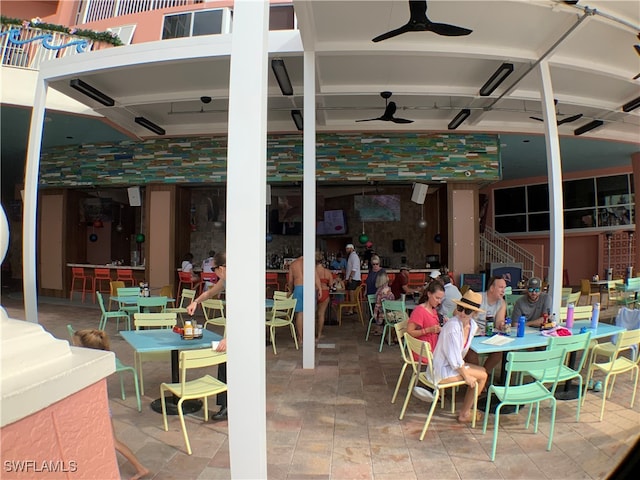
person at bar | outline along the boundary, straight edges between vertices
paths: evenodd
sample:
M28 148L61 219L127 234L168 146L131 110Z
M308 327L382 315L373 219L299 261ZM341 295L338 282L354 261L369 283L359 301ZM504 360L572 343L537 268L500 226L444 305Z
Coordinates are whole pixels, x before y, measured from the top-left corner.
M420 289L413 289L408 286L409 280L409 273L410 267L406 265L401 265L399 270L401 271L395 276L394 280L391 285L391 289L396 299L401 299L403 294L408 295L412 295L415 293L420 293Z
M366 286L366 294L375 294L377 290L376 285L376 278L380 273L385 271L381 266L380 259L377 255L373 255L370 260L370 269L367 278L365 282Z
M348 256L345 281L347 293L347 300L351 303L355 303L357 299L354 298L356 288L361 284L361 268L360 259L353 244L347 244L345 248ZM346 315L352 315L356 312L352 309L345 312Z

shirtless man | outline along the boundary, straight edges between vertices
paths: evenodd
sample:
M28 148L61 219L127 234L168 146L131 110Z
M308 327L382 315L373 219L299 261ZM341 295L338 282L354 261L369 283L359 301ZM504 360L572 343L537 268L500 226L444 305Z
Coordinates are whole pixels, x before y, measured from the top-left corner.
M297 299L295 310L295 323L298 341L299 345L302 341L303 321L303 256L300 256L290 264L287 280L287 290L292 298ZM315 274L315 287L317 294L317 298L320 299L322 294L320 278L317 272Z

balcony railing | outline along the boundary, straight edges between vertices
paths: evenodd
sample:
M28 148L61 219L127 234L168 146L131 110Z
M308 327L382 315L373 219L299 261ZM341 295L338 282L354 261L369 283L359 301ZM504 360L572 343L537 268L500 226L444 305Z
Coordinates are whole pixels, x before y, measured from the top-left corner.
M41 62L51 59L80 54L88 51L112 46L106 43L99 42L65 33L46 31L38 28L3 24L0 29L0 56L2 65L35 70L39 69Z
M134 14L147 11L170 8L180 6L199 4L203 3L203 0L83 0L80 5L78 15L78 25L130 14Z

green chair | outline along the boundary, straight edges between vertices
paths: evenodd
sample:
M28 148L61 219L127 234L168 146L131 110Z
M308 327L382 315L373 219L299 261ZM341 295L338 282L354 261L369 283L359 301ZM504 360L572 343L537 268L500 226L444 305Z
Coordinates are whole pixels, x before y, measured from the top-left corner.
M391 333L394 328L395 323L408 319L406 312L405 302L402 300L383 300L382 303L384 322L383 330L380 342L379 351L381 353L385 338L388 332L388 344L391 345Z
M136 313L164 313L166 306L168 297L162 296L152 297L139 297L137 302L138 312Z
M366 341L368 341L371 327L375 321L374 313L376 301L376 294L368 294L367 297L367 302L369 307L370 317L366 335L365 340Z
M568 381L575 378L579 378L578 398L576 417L576 421L579 421L581 402L581 397L583 389L583 380L580 372L581 372L588 354L590 342L591 332L581 334L562 337L551 337L546 350L564 349L567 354L581 352L580 359L575 368L571 368L564 363L560 368L560 373L558 379L559 382ZM557 372L547 370L546 372L538 371L531 371L527 373L544 384L551 383L554 381Z
M548 399L551 403L551 420L547 450L551 449L555 424L556 402L554 395L562 365L566 354L566 350L558 348L553 350L541 351L511 351L507 355L505 386L491 385L488 390L483 427L483 435L486 431L491 407L491 395L495 395L500 402L495 409L494 429L491 458L492 463L495 459L500 417L500 411L504 405L531 405L525 426L525 430L529 427L533 405L536 404L536 411L534 427L534 433L538 433L540 402ZM547 389L543 383L534 379L528 383L511 385L511 376L514 372L522 374L534 371L542 372L542 377L550 379L551 388ZM551 372L555 372L555 378L551 379Z
M117 297L140 297L140 287L122 287L117 289ZM121 312L125 312L131 317L135 313L139 311L137 304L128 304L121 301L119 303L119 309Z
M134 326L135 330L155 328L173 328L177 323L177 313L134 313ZM144 396L144 380L142 364L146 361L158 361L167 362L171 360L171 351L166 351L136 352L134 357L135 361L135 367L137 368L141 392Z
M136 394L137 406L138 411L141 412L141 402L138 379L137 373L134 367L128 366L124 364L116 357L115 360L115 370L119 375L121 390L121 397L124 401L126 398L124 386L124 381L122 373L127 371L132 373L133 377L135 390ZM71 342L73 345L73 339L75 331L71 325L67 323L67 327ZM100 296L100 291L96 293ZM101 295L99 298L102 299Z
M165 308L165 313L177 313L180 317L181 321L183 320L182 315L184 312L186 315L188 306L195 299L196 291L191 289L184 288L181 293L181 297L180 302L178 307Z
M101 292L96 291L96 296L98 300L101 311L101 316L98 327L99 330L105 330L106 326L107 320L111 318L116 318L116 330L120 329L119 328L119 321L121 318L126 319L127 325L127 330L131 330L131 326L130 319L129 315L125 312L121 311L108 311L105 309L104 300Z

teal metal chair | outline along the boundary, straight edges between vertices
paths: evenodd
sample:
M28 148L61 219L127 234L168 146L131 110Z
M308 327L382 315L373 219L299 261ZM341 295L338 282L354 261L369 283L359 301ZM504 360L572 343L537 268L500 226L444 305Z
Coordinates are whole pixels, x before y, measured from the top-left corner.
M576 421L579 421L581 402L581 397L583 390L583 380L580 373L583 367L589 351L591 332L563 337L551 337L546 350L564 349L567 354L581 352L580 359L576 365L574 360L575 369L567 365L566 362L560 367L558 382L563 382L578 378L579 382ZM557 373L548 369L546 372L538 371L531 371L527 373L544 384L552 383Z
M122 287L117 289L117 297L140 297L140 287ZM137 304L121 302L120 300L119 305L119 310L127 313L130 317L139 311Z
M121 390L121 396L122 400L126 399L124 384L123 372L131 372L133 376L135 390L136 394L137 406L138 411L141 412L141 401L139 387L138 378L136 370L133 367L123 364L116 356L115 361L115 371L119 375ZM75 332L74 328L69 324L67 324L67 329L72 343L73 345L73 339ZM101 294L97 291L98 295Z
M161 313L165 312L168 297L164 296L155 296L153 297L139 297L137 302L138 312L135 313Z
M551 420L547 450L551 449L555 424L556 408L556 400L554 396L563 362L566 354L566 350L558 348L553 350L539 351L511 351L507 355L505 386L499 386L491 385L488 390L483 427L483 435L486 431L491 407L491 395L495 395L500 402L495 409L493 438L491 458L492 463L495 459L500 417L500 412L503 406L508 405L518 406L530 404L529 412L525 426L528 430L534 403L536 407L536 411L534 427L534 433L537 433L538 429L540 402L547 400L551 401ZM533 379L530 383L511 385L511 375L515 373L525 373L539 370L544 378L550 378L555 371L555 377L551 382L551 389L547 388L541 381Z
M115 318L116 320L116 330L119 330L119 319L126 319L127 325L127 329L131 331L131 324L129 315L125 312L121 311L108 311L105 309L104 300L101 292L97 291L96 290L95 294L98 300L99 305L102 313L98 327L99 330L105 330L106 326L107 320Z
M365 297L367 297L367 302L369 307L370 317L366 335L365 340L366 341L368 341L371 327L375 321L374 313L376 300L376 294L369 294Z
M391 333L394 329L395 323L405 320L408 318L406 311L405 302L402 300L383 300L382 304L384 319L384 325L379 348L379 352L381 352L384 344L385 337L388 333L388 344L391 345Z

